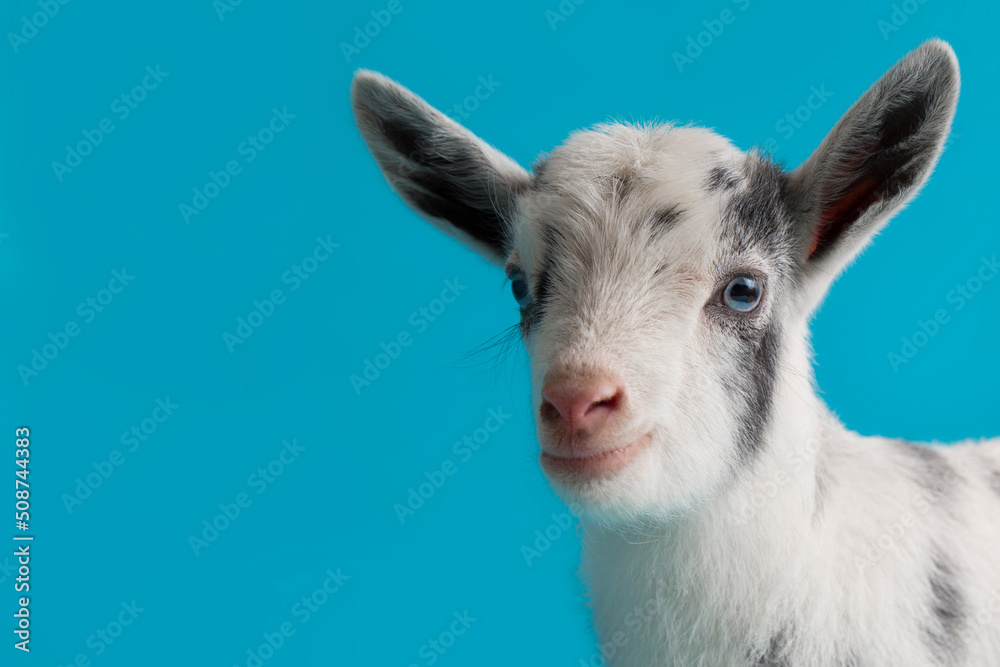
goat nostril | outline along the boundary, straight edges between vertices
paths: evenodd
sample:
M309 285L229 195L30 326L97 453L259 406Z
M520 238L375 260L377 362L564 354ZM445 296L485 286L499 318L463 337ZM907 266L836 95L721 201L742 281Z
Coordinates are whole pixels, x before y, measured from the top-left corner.
M547 398L543 398L540 411L542 419L548 421L555 421L561 419L562 415L558 408Z
M587 414L596 408L606 408L610 410L616 410L621 402L622 394L620 390L617 390L612 396L595 402L587 409Z

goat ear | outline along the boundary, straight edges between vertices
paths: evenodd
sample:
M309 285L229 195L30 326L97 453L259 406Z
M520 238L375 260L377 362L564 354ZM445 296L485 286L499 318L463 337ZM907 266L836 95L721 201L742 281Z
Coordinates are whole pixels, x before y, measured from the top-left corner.
M918 192L935 166L950 129L959 93L959 73L957 59L948 43L932 39L911 52L877 81L846 113L807 161L789 176L790 203L797 221L798 257L805 273L831 280L862 250L875 233Z
M360 70L354 76L351 93L354 116L363 138L390 185L410 206L440 229L459 240L496 264L504 263L509 245L509 225L515 211L517 194L530 184L530 177L523 168L399 84L375 72Z

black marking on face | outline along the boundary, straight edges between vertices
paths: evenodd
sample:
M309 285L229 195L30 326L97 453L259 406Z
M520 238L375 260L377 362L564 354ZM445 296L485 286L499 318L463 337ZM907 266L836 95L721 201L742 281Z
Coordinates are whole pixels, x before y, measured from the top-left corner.
M621 166L612 172L598 177L598 181L603 183L606 188L607 196L613 200L620 201L628 197L639 185L642 179L638 171L632 166Z
M534 294L533 300L528 309L523 314L521 325L521 329L522 335L526 337L535 326L540 323L545 313L546 306L550 297L552 289L552 274L549 267L544 266L541 270L535 283Z
M791 217L784 200L784 190L787 177L774 162L755 154L750 154L742 167L745 186L732 194L725 203L722 213L722 244L727 256L741 258L753 250L753 257L764 257L768 262L768 282L778 284L790 274L794 230ZM741 342L741 357L735 361L740 372L726 379L726 385L741 402L737 437L741 462L751 463L763 444L771 413L780 351L780 327L756 315L750 317L730 318L725 325Z
M723 165L719 165L712 168L709 172L704 186L710 191L723 190L728 190L736 188L739 183L739 177L730 169Z
M786 203L785 192L789 177L778 165L763 157L751 154L744 165L745 188L733 193L724 210L724 234L737 253L753 247L769 249L779 260L790 256L794 231L792 218Z
M620 201L624 199L636 188L638 177L634 174L630 172L620 172L610 176L611 190L611 197Z
M526 336L535 325L540 322L550 301L553 288L553 273L556 269L555 260L555 253L561 239L561 231L550 225L545 225L542 229L542 236L544 244L543 252L537 269L532 302L528 309L524 310L521 325L522 336Z
M939 547L935 547L932 558L932 565L929 578L931 617L925 629L925 637L930 648L943 664L952 664L964 651L961 634L967 619L966 602L959 586L955 568L946 554Z
M790 667L790 663L786 654L789 644L788 635L784 629L770 639L763 654L759 655L754 664L755 667Z
M740 459L745 464L751 463L764 445L764 437L770 421L780 350L780 331L776 324L768 324L762 332L741 337L741 351L744 357L739 361L740 371L728 383L736 396L742 403L738 420L737 441Z
M651 219L652 228L655 234L661 234L666 232L673 228L683 212L678 205L672 205L657 211L653 215Z
M544 225L542 232L545 247L543 257L540 264L536 289L536 300L543 311L548 304L551 295L553 283L552 273L557 270L556 261L556 254L563 241L562 232L552 225Z

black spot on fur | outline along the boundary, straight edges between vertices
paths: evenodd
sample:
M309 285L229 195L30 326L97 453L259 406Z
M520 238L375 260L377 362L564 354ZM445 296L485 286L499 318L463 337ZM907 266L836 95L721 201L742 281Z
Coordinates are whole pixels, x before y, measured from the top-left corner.
M659 234L666 232L673 227L682 214L681 208L677 205L673 205L658 211L651 217L651 222L654 233Z
M756 657L756 661L753 663L755 667L790 667L790 663L786 654L789 646L789 641L787 633L783 630L770 639L764 652ZM750 659L754 659L753 654Z
M545 174L546 170L549 165L549 158L543 158L536 161L533 166L532 189L541 189L545 183Z
M606 180L609 184L609 196L613 199L620 201L624 199L637 187L639 179L638 175L632 171L628 170L621 170L608 176Z
M934 552L929 579L931 616L925 628L925 634L929 647L943 665L957 664L964 651L961 633L967 619L966 603L959 586L955 569L950 559L938 547Z
M552 291L552 274L550 269L546 265L539 273L535 286L535 291L532 303L524 313L522 319L522 334L526 336L534 326L536 326L542 319Z
M561 239L561 232L551 225L545 225L542 230L542 235L545 245L539 267L536 273L537 277L535 281L532 301L528 308L523 312L521 327L522 334L526 336L530 332L531 328L541 321L552 294L553 286L553 274L556 269L555 258Z
M522 311L520 324L519 325L520 332L522 337L527 337L531 330L536 326L540 319L537 309L530 308Z
M764 436L770 420L780 351L780 334L777 325L769 324L761 333L741 337L745 351L740 373L730 381L730 387L742 402L737 438L737 442L741 461L747 464L752 462L764 444Z
M814 507L813 520L816 521L821 517L829 491L830 482L829 473L825 465L819 460L816 465L815 473Z
M788 178L779 166L762 156L750 154L744 163L742 176L746 186L730 196L722 212L722 243L726 256L739 260L751 252L754 259L762 255L770 260L767 266L768 282L779 284L789 275L794 237L793 221L783 195ZM741 371L726 379L727 387L741 403L737 437L741 462L751 463L763 444L771 413L780 349L780 327L756 317L739 316L727 317L727 325L742 343L741 358L736 360Z
M934 503L946 503L953 494L955 488L961 481L961 477L943 454L930 446L918 445L904 441L897 441L897 445L903 453L911 459L915 482L922 492Z
M1000 495L1000 470L996 470L991 472L989 481L991 487L993 491Z
M734 189L739 183L739 177L727 167L722 165L718 165L710 170L704 186L710 191Z
M794 264L795 224L786 200L788 177L780 167L766 158L752 153L747 158L743 168L746 186L731 195L723 208L722 243L728 257L738 258L752 251L754 256L762 255L769 258L771 278L779 282L790 275Z
M550 293L551 295L552 283L551 272L550 268L546 265L539 274L536 286L536 299L540 308L544 309L548 301Z
M542 231L545 246L543 258L541 262L537 280L535 300L543 311L548 304L551 295L553 283L552 274L557 270L556 261L557 251L562 241L562 233L555 227L547 224Z
M773 258L776 270L785 271L789 265L794 236L794 222L786 202L787 174L776 164L759 155L751 154L747 158L744 168L745 187L731 196L723 212L723 233L732 254L737 255L750 249L762 250Z

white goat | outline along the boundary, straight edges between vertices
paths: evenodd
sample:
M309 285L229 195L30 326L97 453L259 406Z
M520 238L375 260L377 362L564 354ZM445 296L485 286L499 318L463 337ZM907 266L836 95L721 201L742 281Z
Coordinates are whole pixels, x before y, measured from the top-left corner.
M589 588L603 656L616 665L841 667L1000 666L1000 441L940 447L858 435L844 428L816 395L807 324L832 281L882 226L916 194L934 167L950 129L959 91L958 61L948 44L933 39L906 56L853 105L805 164L788 173L758 152L743 153L712 132L692 127L604 125L579 133L536 163L533 175L398 84L374 72L358 71L351 90L354 113L365 141L392 187L420 214L506 270L522 314L520 329L532 362L533 398L543 470L563 499L581 506L585 557L581 575Z

